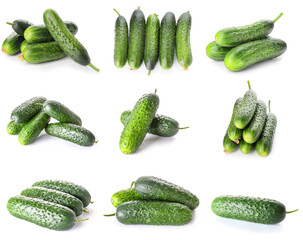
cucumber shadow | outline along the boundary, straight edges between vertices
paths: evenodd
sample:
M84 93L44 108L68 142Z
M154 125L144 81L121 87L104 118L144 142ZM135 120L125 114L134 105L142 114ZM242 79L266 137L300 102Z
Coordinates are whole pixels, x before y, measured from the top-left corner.
M175 137L166 137L156 136L151 134L147 134L141 145L137 151L137 153L141 152L143 149L143 151L148 148L149 148L153 145L158 144L169 144L176 140L173 138Z

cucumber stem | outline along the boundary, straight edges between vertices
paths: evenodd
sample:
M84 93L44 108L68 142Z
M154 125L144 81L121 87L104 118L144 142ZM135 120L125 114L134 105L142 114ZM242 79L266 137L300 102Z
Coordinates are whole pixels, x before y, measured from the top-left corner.
M151 70L148 71L148 76L150 76L151 72Z
M120 14L114 7L113 9L118 15L119 17L120 15Z
M18 57L19 60L24 61L23 54L20 54Z
M96 139L95 144L97 144L99 140L97 140Z
M107 214L103 216L107 217L116 216L116 213L112 213L114 214Z
M224 150L224 153L228 154L231 153L226 150Z
M7 22L5 23L12 26L16 24L10 22Z
M98 72L101 71L91 63L87 64L93 69Z
M131 184L130 189L131 189L136 182L137 181L133 181Z
M268 103L269 112L271 112L270 103L270 99Z
M138 6L138 9L140 9L140 6Z
M157 89L155 89L155 95L157 93Z
M277 16L279 17L276 17L273 21L274 24L283 14L284 13L281 13Z
M286 214L292 213L295 212L296 212L300 209L295 209L297 210L294 210L286 212Z
M74 222L81 222L89 220L89 218L85 218L87 219L75 219Z
M188 127L184 127L178 129L181 130L182 130L190 128L189 126Z
M8 54L8 52L4 49L2 49L2 51L4 54Z
M251 86L249 80L247 81L249 88L249 90L251 90Z
M235 139L233 141L238 144L240 143L239 140Z
M82 209L82 212L89 213L89 211L85 209Z
M90 204L94 204L94 201L90 201Z
M36 103L36 105L44 106L44 104L42 103Z
M184 70L187 71L188 69L188 67L185 67Z

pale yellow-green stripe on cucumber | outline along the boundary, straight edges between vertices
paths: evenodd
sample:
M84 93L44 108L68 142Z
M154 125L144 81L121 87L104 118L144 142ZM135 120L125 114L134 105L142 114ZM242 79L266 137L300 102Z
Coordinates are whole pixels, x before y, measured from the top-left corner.
M239 140L242 136L242 129L239 129L235 126L234 121L236 115L238 110L240 107L243 101L243 97L241 97L237 99L234 105L232 116L228 129L228 135L230 139L238 144L239 144Z

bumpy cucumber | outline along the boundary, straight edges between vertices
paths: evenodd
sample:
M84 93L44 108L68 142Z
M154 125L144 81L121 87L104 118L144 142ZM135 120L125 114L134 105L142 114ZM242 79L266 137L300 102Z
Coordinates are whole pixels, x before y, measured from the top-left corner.
M144 139L152 122L154 118L159 105L159 99L158 95L150 93L152 94L146 94L141 97L137 102L129 117L128 121L124 127L120 139L120 150L124 153L130 154L135 152L139 147Z
M133 12L133 13L130 20L130 29L129 38L128 57L128 61L129 67L133 70L134 70L138 69L141 65L143 61L144 57L145 34L145 30L146 26L145 21L145 17L143 13L140 9L140 7Z
M2 45L2 52L8 55L14 55L20 52L21 45L24 40L24 38L16 33L14 32L13 32L5 39Z
M50 42L54 41L54 39L48 30L45 25L34 25L32 26L31 26L25 30L24 35L25 40L32 44L35 43L39 43ZM72 22L67 21L63 23L65 24L65 25L68 29L73 35L76 35L78 28L76 24Z
M254 115L257 105L257 95L251 88L249 81L248 82L249 89L245 94L243 100L243 101L235 116L234 123L236 127L240 129L244 129L250 122Z
M91 146L96 142L94 134L88 130L80 126L74 124L66 123L51 123L53 124L48 124L48 125L45 129L46 133L49 135L63 139L79 145L82 146Z
M11 135L15 135L19 134L22 129L26 124L27 123L19 124L14 123L14 121L11 121L7 126L7 132Z
M11 25L14 31L21 36L24 36L24 31L29 27L33 25L32 23L26 20L20 19L16 20L13 23L7 22L8 25Z
M206 55L210 58L214 60L220 61L225 59L226 54L233 48L231 47L223 47L217 44L216 41L212 41L214 42L209 43L206 48Z
M81 126L82 124L81 118L76 114L64 105L59 102L52 100L47 100L43 105L43 109L41 110L51 117L59 121L60 122L66 123L70 123Z
M21 45L20 49L22 53L23 53L23 52L25 48L26 47L30 44L25 40L24 40Z
M177 23L176 36L176 51L177 59L180 65L186 70L188 69L192 62L192 56L190 40L191 20L192 22L191 16L189 12L184 12L179 18Z
M276 224L284 220L286 214L295 211L286 212L285 206L281 203L275 200L258 198L251 197L235 196L228 196L221 196L214 199L211 206L213 212L218 216L228 218L242 220L250 222L260 223L265 224Z
M44 13L43 18L45 24L48 30L52 36L59 45L66 55L67 55L76 62L82 65L86 66L88 65L95 70L98 71L100 70L94 66L91 62L90 58L87 51L84 47L73 35L65 25L60 17L57 12L51 9L47 9Z
M274 23L284 14L282 13L274 20L262 20L254 23L250 25L239 27L226 28L221 30L216 34L215 38L218 45L226 47L231 47L239 45L243 43L249 42L260 39L264 38L270 34L274 27Z
M111 203L116 207L117 207L124 202L127 202L137 200L143 200L143 197L140 196L132 186L133 186L133 182L131 186L131 187L127 189L116 192L111 198Z
M41 187L55 190L70 194L71 195L81 200L83 204L84 207L87 207L91 202L91 196L89 192L83 187L79 185L69 182L57 180L42 180L44 181L40 181L33 184L32 187Z
M135 189L138 194L147 200L153 200L179 203L185 205L191 209L195 209L199 204L199 199L193 194L187 190L181 187L174 184L158 178L150 176L145 176L137 179L135 183Z
M241 97L237 99L234 105L232 116L228 129L228 135L230 139L238 144L239 144L239 140L242 136L242 129L238 129L235 125L234 123L235 117L237 113L237 112L242 104L243 100L243 98Z
M128 42L128 25L126 19L118 13L116 9L113 10L119 15L115 23L115 38L114 57L114 63L117 68L121 68L125 65L127 60Z
M242 139L240 142L239 147L240 151L245 154L246 154L250 153L253 149L255 145L256 144L252 144L245 142L246 141Z
M224 137L223 142L224 151L227 155L228 154L235 151L236 149L237 151L238 145L235 141L233 141L231 140L228 135L228 131L226 131L226 133Z
M160 33L159 48L159 58L160 64L163 69L167 70L171 68L174 62L175 45L176 25L176 21L174 13L170 12L167 12L163 17L161 21Z
M275 115L270 111L270 100L268 104L269 112L267 115L266 122L261 136L257 142L256 145L256 150L259 155L264 157L269 155L271 151L274 138L275 131L277 123L277 119Z

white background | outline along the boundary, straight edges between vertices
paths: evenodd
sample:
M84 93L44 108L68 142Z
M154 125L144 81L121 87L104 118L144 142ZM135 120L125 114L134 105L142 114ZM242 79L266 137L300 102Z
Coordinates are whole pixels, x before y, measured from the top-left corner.
M54 8L64 20L76 21L79 29L77 37L86 47L94 64L101 68L99 74L88 67L80 66L68 58L50 63L34 65L19 61L16 56L0 55L1 80L0 89L1 116L0 121L1 170L0 219L0 238L18 239L23 238L30 239L131 239L220 239L302 239L303 206L302 191L302 130L301 126L302 114L302 29L300 1L235 1L165 1L161 0L145 1L124 1L120 0L102 1L26 1L16 0L2 5L0 17L0 40L4 40L13 30L4 22L19 19L26 19L37 24L43 23L43 11L48 8ZM172 69L164 72L158 64L149 78L144 65L137 71L132 71L126 66L121 71L115 68L113 62L114 26L117 15L111 8L115 7L129 21L133 10L140 5L147 19L148 14L158 13L160 20L167 11L173 11L177 18L188 9L192 15L192 41L193 62L188 71L183 71L176 61ZM131 182L144 175L153 175L175 183L195 193L200 199L200 205L194 212L194 219L189 225L178 227L152 226L129 226L120 224L115 218L106 218L102 215L116 211L110 201L112 193L128 187ZM89 206L90 215L83 214L83 218L90 217L89 221L77 224L72 230L63 232L52 231L12 217L6 209L7 200L35 182L43 179L58 179L71 181L84 186L91 192L95 204ZM82 147L48 136L43 132L33 144L26 146L19 145L17 137L6 134L6 126L13 108L29 98L41 95L61 102L81 116L84 126L94 132L99 143L89 148ZM277 59L260 64L238 73L228 71L222 62L216 62L205 56L205 47L214 37L215 33L222 28L249 24L262 19L274 19L282 11L285 15L277 22L271 36L285 40L289 46L287 52ZM266 102L270 99L272 108L278 119L278 124L272 152L268 158L261 158L255 153L244 155L240 152L227 155L223 153L222 140L229 122L235 100L246 92L248 78L259 98ZM123 127L119 120L121 112L132 107L143 94L153 92L156 87L161 100L158 113L170 116L178 120L181 127L190 125L190 129L181 131L173 138L164 138L148 135L136 154L124 155L119 151L119 138ZM273 226L249 223L219 218L212 213L210 206L215 197L226 194L255 196L271 198L283 202L289 211L301 207L299 212L288 215L282 223Z

